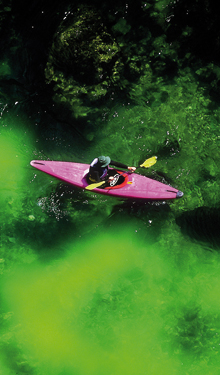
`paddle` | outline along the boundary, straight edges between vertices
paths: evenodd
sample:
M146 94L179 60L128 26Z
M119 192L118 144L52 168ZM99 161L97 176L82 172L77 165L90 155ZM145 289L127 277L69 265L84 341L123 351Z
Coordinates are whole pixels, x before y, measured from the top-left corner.
M105 182L106 184L106 181L102 181L100 182L91 184L85 187L86 190L93 190L93 189L98 187L104 184Z
M141 168L148 168L155 164L157 162L157 158L158 157L154 156L150 158L145 160L143 164L140 165ZM107 182L106 181L102 181L100 182L91 184L85 187L86 190L93 190L93 189L103 185Z
M150 158L145 160L143 164L140 165L140 167L143 167L148 168L155 164L157 162L157 158L158 157L154 156Z

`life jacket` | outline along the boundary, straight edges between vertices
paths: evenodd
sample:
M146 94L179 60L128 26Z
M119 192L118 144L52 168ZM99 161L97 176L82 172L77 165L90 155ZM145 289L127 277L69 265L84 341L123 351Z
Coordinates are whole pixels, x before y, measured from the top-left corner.
M99 177L100 180L105 180L107 176L108 172L108 166L104 167L101 167L101 165L98 159L99 158L95 158L91 164L90 166L89 175L89 179L92 181L97 181Z

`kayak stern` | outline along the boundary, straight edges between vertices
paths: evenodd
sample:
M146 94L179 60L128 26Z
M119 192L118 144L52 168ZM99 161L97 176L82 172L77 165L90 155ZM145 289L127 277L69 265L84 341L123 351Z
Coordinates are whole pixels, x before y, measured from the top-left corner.
M176 196L176 198L180 198L183 197L184 193L182 191L178 190Z

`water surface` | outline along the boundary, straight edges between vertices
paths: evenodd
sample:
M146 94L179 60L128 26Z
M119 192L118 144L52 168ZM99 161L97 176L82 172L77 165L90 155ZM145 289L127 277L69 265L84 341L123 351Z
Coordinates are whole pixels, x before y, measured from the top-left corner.
M19 69L13 65L14 59L2 58L0 71L2 82L0 132L0 162L1 184L0 190L1 244L0 266L1 274L1 367L4 374L68 375L109 374L153 375L178 374L219 374L220 323L219 308L219 196L219 102L210 94L213 82L202 80L206 71L218 76L218 66L200 61L194 65L186 66L180 64L175 74L160 74L148 63L138 79L130 79L122 95L118 94L117 84L109 93L109 99L97 103L87 100L74 102L74 111L66 112L65 103L48 101L35 85L35 78L29 76L32 94L26 84L19 85L13 81ZM138 169L138 172L184 191L184 198L170 202L126 202L72 188L30 167L31 159L63 160L89 163L101 153L114 159L137 167L147 158L157 154L158 162L148 170ZM167 44L161 52L162 39L154 35L149 40L154 47L153 52L162 61L169 48ZM128 23L115 23L123 30L125 41L130 31ZM142 45L143 41L134 48L137 57ZM24 62L23 73L26 78L28 62ZM72 88L68 86L67 91L71 99Z

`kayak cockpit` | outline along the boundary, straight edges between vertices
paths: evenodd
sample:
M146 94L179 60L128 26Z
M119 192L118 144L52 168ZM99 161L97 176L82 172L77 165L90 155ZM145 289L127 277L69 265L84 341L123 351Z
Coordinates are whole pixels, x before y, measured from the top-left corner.
M111 167L108 172L108 176L110 176L114 177L113 181L109 183L107 182L102 186L99 187L99 189L106 190L118 189L124 187L128 182L128 174L122 171L113 169ZM88 185L92 183L89 179L89 174L87 169L86 173L84 173L83 181Z

